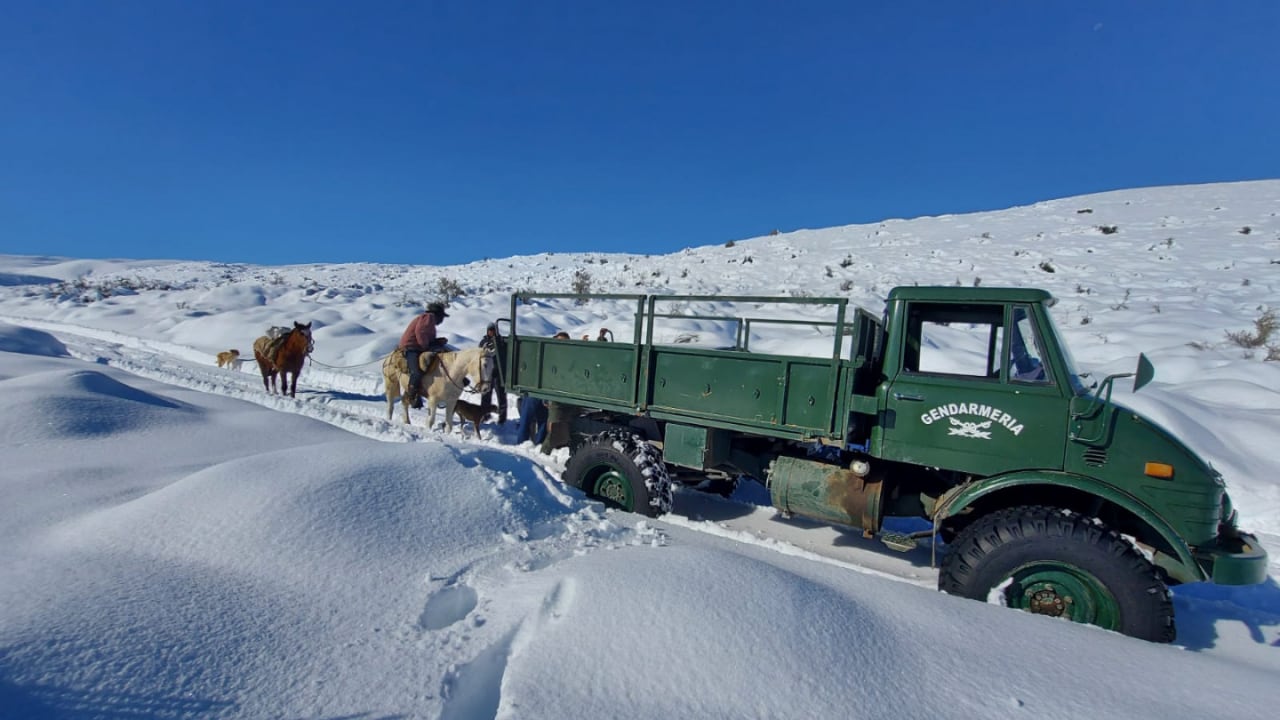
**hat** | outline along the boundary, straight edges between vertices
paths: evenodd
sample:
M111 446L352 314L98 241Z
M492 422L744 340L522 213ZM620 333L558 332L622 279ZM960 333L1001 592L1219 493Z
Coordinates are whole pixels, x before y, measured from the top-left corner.
M432 302L427 305L426 312L444 317L448 317L448 313L445 310L443 303L437 302Z

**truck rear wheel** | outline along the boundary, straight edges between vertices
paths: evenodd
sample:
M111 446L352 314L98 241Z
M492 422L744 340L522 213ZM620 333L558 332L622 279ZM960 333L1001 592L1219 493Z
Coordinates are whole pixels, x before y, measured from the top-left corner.
M611 430L591 436L570 457L563 475L564 482L607 504L627 511L656 516L671 511L673 494L670 476L658 450L635 434L623 431Z
M956 537L941 566L938 589L951 594L983 601L999 600L1004 606L1095 625L1141 639L1156 642L1171 642L1175 639L1174 610L1168 589L1151 564L1118 534L1095 521L1054 508L1030 506L997 511L973 523Z

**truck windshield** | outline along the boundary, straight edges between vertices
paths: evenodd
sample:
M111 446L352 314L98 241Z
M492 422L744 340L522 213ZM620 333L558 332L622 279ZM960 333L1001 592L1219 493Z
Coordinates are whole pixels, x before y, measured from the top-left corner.
M1066 375L1073 395L1085 395L1089 391L1078 372L1077 367L1069 347L1063 340L1055 324L1049 315L1045 312L1046 324L1046 330L1059 349L1063 365L1062 369Z

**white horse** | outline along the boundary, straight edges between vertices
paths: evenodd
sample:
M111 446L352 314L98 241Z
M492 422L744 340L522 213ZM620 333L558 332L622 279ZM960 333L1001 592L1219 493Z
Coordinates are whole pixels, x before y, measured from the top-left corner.
M495 359L494 350L478 347L469 350L436 352L433 364L423 375L419 390L426 403L427 415L426 428L434 428L437 408L441 405L445 407L444 423L446 432L452 432L456 405L469 377L474 378L476 392L484 393L492 378ZM401 350L395 350L385 358L383 364L384 382L388 411L387 420L392 418L395 401L401 398L404 423L409 424L409 403L405 396L410 380L407 363Z

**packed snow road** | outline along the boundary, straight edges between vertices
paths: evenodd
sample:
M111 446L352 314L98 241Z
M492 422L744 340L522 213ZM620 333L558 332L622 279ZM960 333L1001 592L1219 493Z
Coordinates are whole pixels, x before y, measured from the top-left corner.
M484 425L479 436L425 430L422 411L411 412L412 426L401 423L399 407L388 422L379 363L353 368L332 368L310 361L299 379L296 398L266 393L252 355L242 355L240 369L217 368L214 359L184 346L151 341L111 331L19 318L5 320L48 332L62 341L74 358L115 367L137 375L174 385L240 399L277 410L308 416L368 438L391 442L437 441L449 444L482 445L534 460L555 478L560 476L568 456L564 449L547 456L529 443L516 445L516 423ZM936 571L931 566L931 552L927 546L905 554L893 551L853 530L824 525L799 518L785 519L768 505L766 490L750 482L732 500L692 490L678 488L672 513L657 522L771 548L775 551L843 565L930 588L936 587Z

